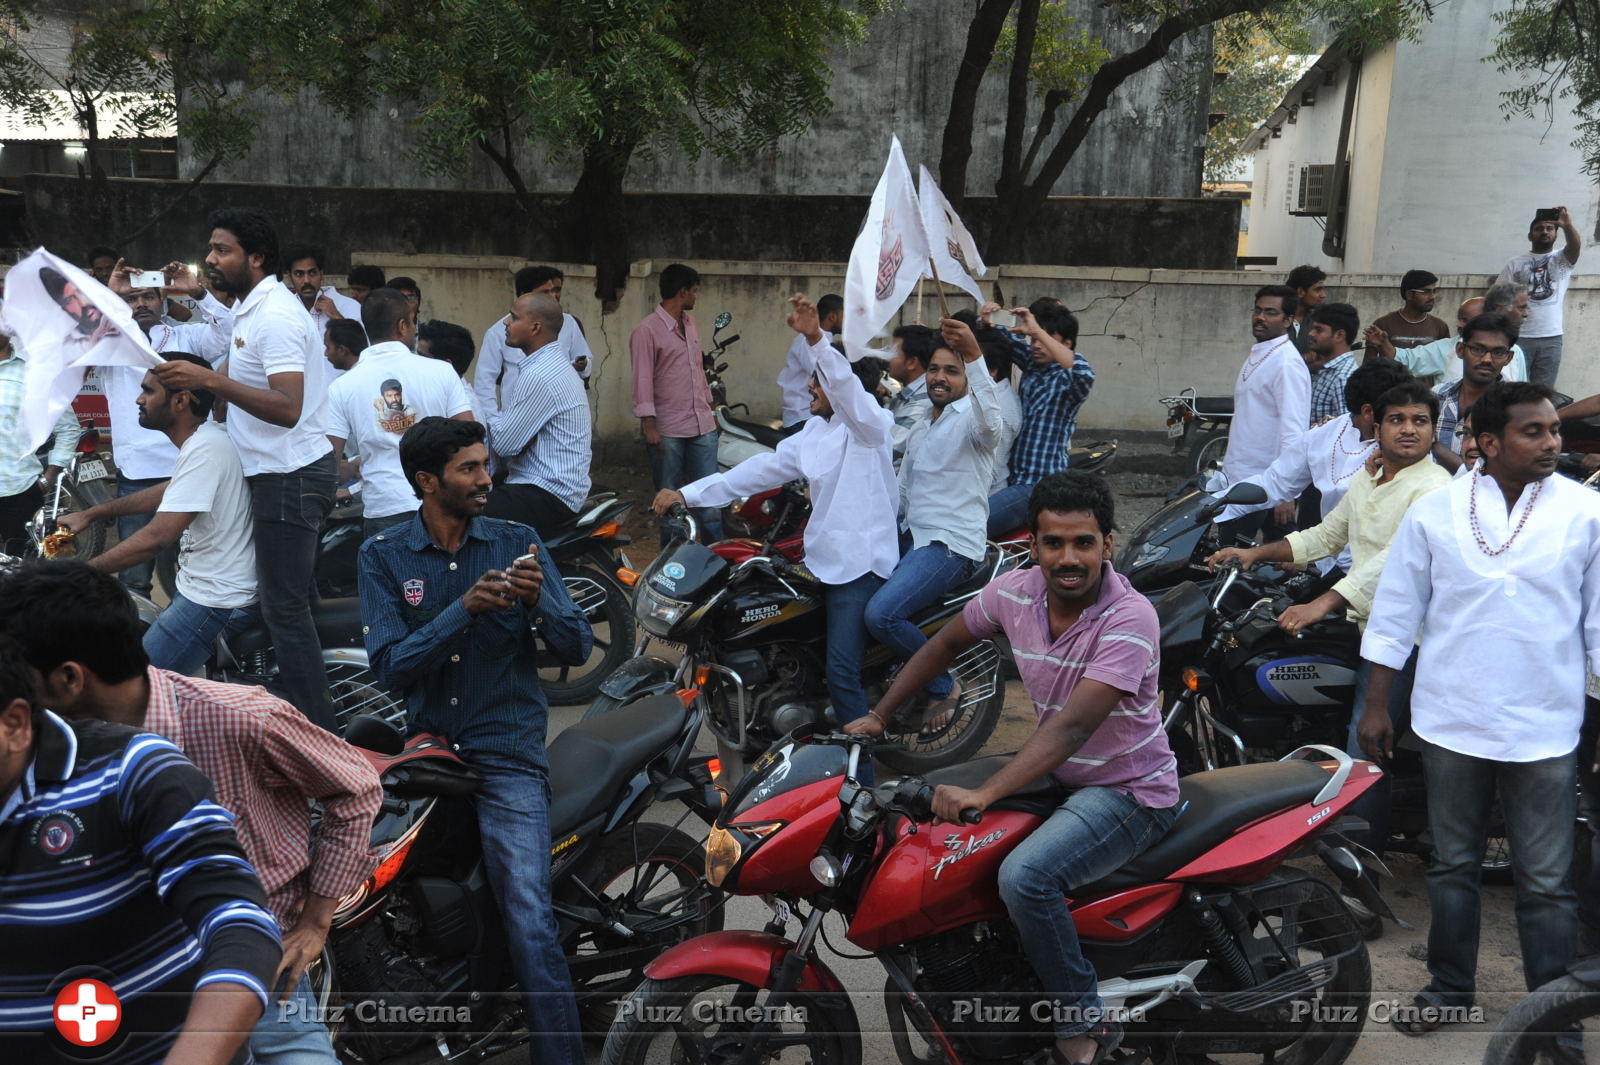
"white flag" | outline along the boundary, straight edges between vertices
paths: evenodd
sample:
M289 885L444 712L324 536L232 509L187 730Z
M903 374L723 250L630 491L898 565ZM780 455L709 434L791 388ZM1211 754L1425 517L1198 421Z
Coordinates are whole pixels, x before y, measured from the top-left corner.
M928 272L928 246L909 169L897 137L893 137L885 170L873 193L867 218L855 242L847 269L843 331L847 353L852 361L870 353L866 346L901 308L918 280Z
M926 166L920 166L919 193L921 211L933 266L940 281L954 284L969 293L980 305L985 301L975 276L985 274L986 269L973 238L940 189Z
M27 354L19 421L20 437L30 451L42 445L82 387L86 370L97 365L123 365L149 368L162 364L124 300L85 272L41 248L13 267L5 276L4 323Z

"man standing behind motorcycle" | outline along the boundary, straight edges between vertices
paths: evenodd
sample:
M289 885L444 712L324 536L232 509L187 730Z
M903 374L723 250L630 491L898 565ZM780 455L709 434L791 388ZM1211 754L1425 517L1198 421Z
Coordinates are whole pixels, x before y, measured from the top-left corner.
M815 306L803 295L794 295L788 325L807 340L816 369L812 385L812 416L799 432L782 440L775 452L753 456L727 472L709 475L678 489L662 489L652 502L656 514L665 514L675 503L695 508L714 508L802 477L808 479L813 509L804 532L805 565L825 587L827 622L826 676L834 714L842 724L867 713L866 697L861 680L861 661L869 637L864 619L867 603L894 570L899 557L895 502L898 494L892 458L893 417L865 390L846 359L826 341Z
M1035 487L1029 504L1032 554L1038 566L1002 575L990 584L912 658L868 718L846 728L850 733L879 735L890 714L977 642L1005 632L1040 725L1010 762L976 791L941 785L934 793L933 810L938 819L956 824L963 809L983 810L1048 773L1076 789L1045 823L1007 857L1000 871L999 889L1041 984L1054 1000L1057 1065L1099 1065L1121 1044L1122 1025L1105 1019L1094 969L1084 957L1063 896L1120 868L1161 839L1177 818L1177 765L1162 727L1158 691L1160 625L1152 605L1112 568L1114 505L1109 487L1097 476L1069 471L1046 476Z
M487 875L505 927L505 940L525 1005L532 1065L584 1065L577 1008L556 927L551 900L548 768L545 751L547 708L537 673L544 655L533 646L536 633L555 660L573 666L587 661L593 643L589 624L566 592L549 555L533 530L518 523L482 516L492 486L481 424L433 416L408 429L399 444L400 465L422 504L414 520L379 533L361 546L358 563L365 642L378 682L406 694L411 731L442 734L484 780L473 796Z

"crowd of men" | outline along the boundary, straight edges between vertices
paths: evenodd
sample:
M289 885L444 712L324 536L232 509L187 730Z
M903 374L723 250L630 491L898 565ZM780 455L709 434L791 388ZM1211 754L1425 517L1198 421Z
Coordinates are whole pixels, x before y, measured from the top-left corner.
M485 861L539 1063L582 1063L578 1017L550 903L546 703L536 675L540 655L581 664L593 638L542 543L574 522L590 489L592 446L583 324L561 310L562 273L547 266L517 272L509 313L486 328L479 349L462 326L423 319L417 282L354 267L347 296L327 286L320 252L280 246L270 218L250 208L215 212L203 277L173 261L159 289L139 288L115 251L96 248L90 263L164 359L152 370L106 367L118 497L61 522L71 533L116 518L118 544L85 562L33 562L0 580L0 920L22 937L0 957L0 981L38 989L82 965L110 976L159 972L126 998L130 1060L228 1061L246 1041L257 1060L333 1061L329 1036L312 1011L269 1008L311 996L304 973L326 944L336 904L373 871L367 833L382 796L371 762L337 739L310 608L318 533L342 485L360 489L366 521L358 575L367 649L378 681L406 697L409 729L442 734L484 781L473 797ZM1094 380L1072 313L1052 297L897 328L886 360L839 343L842 300L794 296L786 322L797 335L776 385L791 432L772 450L723 471L696 319L699 275L676 263L661 271L660 302L630 336L631 390L662 513L678 503L701 511L708 540L728 502L803 478L812 503L803 548L827 600L826 682L835 717L852 733L940 729L960 703L951 663L979 640L1005 634L1040 724L1018 755L978 789L938 788L934 809L950 821L1051 773L1076 790L1002 867L999 889L1056 1014L1058 1060L1098 1063L1119 1044L1060 898L1145 851L1181 817L1176 763L1162 727L1154 608L1112 565L1114 502L1103 480L1067 470L1073 427ZM1223 513L1225 534L1265 532L1261 545L1223 548L1212 564L1322 564L1328 590L1278 619L1292 633L1341 610L1365 630L1350 750L1383 762L1406 730L1420 741L1432 800L1428 1009L1473 1002L1480 861L1497 790L1512 846L1525 973L1530 988L1562 972L1579 947L1579 913L1569 876L1585 707L1585 673L1600 669L1600 497L1555 474L1562 418L1600 411L1600 396L1558 411L1550 387L1561 361L1561 297L1580 245L1567 211L1542 212L1497 285L1459 309L1456 340L1431 312L1438 278L1416 270L1402 280L1404 306L1363 329L1353 306L1327 301L1326 276L1309 266L1257 291L1222 477L1261 484L1268 502ZM259 623L269 632L282 681L276 694L196 678L217 638ZM909 619L976 573L990 539L1027 531L1037 565L995 579L931 640ZM0 535L14 541L38 499L41 460L1 439ZM906 659L889 690L869 707L860 660L874 638ZM51 998L0 1000L0 1032L39 1032L49 1024ZM148 591L177 545L168 606L145 632L128 589ZM0 414L18 401L24 350L0 359ZM66 417L42 474L58 474L76 433ZM1372 796L1370 844L1382 851L1385 798ZM1410 1035L1439 1026L1425 1010L1401 1023Z

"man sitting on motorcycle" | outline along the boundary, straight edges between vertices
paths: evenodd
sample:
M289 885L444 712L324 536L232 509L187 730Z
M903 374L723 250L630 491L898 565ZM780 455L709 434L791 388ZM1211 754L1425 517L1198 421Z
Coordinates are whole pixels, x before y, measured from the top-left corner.
M1084 957L1063 896L1120 868L1161 839L1177 818L1177 765L1162 727L1158 692L1159 624L1153 606L1112 568L1113 498L1103 479L1092 475L1067 471L1042 478L1030 498L1031 549L1038 566L1006 574L993 581L913 657L869 716L846 728L852 733L879 735L889 714L980 640L1006 634L1040 726L1011 761L976 791L940 785L933 798L934 814L954 824L963 809L985 809L1047 773L1075 789L1047 821L1012 852L1001 867L999 888L1034 970L1055 1006L1055 1062L1087 1065L1104 1061L1122 1042L1122 1025L1106 1019L1094 970Z

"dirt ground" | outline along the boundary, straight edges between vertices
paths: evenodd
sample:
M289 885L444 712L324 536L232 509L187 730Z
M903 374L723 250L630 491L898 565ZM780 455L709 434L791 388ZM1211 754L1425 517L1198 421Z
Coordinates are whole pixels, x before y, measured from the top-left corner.
M1480 1060L1489 1034L1502 1015L1518 1001L1524 992L1511 887L1484 887L1478 974L1481 1021L1447 1028L1425 1039L1402 1036L1386 1023L1387 1011L1410 1002L1415 992L1427 982L1426 947L1429 919L1424 867L1418 859L1403 854L1389 860L1394 877L1386 883L1385 894L1399 916L1414 927L1408 931L1390 924L1382 938L1368 945L1373 971L1373 990L1366 1028L1349 1061L1353 1065L1467 1065ZM1125 537L1162 504L1168 491L1183 478L1182 466L1163 440L1120 440L1118 457L1107 475L1116 493L1118 526ZM658 551L655 520L647 511L651 493L648 470L642 463L636 466L612 465L595 471L595 480L640 503L624 523L636 541L626 549L631 560L642 568ZM1009 682L1003 719L983 754L1014 751L1030 736L1036 722L1019 681ZM867 992L881 985L882 975L873 976L871 963L831 961L850 990ZM895 1060L887 1040L868 1038L866 1061L874 1063ZM1592 1060L1600 1061L1600 1042L1590 1038ZM1323 873L1320 861L1304 867L1315 876ZM731 909L729 927L755 927L736 923ZM766 911L762 908L749 919L759 922Z

